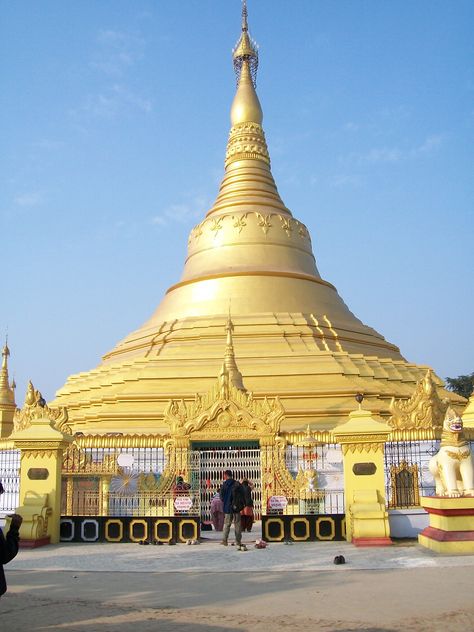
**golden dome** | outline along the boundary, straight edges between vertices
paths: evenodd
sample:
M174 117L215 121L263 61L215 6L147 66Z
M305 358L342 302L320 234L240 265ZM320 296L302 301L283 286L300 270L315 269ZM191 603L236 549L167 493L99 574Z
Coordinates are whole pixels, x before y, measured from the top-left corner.
M54 405L68 405L70 422L77 428L82 427L140 432L169 430L163 424L163 411L171 398L190 398L206 391L219 374L226 347L227 367L239 385L257 394L279 396L287 414L284 429L304 428L309 421L328 427L346 420L356 392L363 392L372 410L388 417L391 397L410 397L416 382L424 376L427 367L407 363L397 347L353 315L330 282L322 279L317 268L308 229L294 217L281 200L270 169L270 158L262 126L263 114L255 89L256 47L249 38L245 5L242 33L233 57L239 80L231 111L231 126L226 153L224 174L216 201L201 222L190 232L187 257L181 279L170 288L150 319L106 354L101 365L92 371L72 376L58 393ZM229 341L228 306L232 303L232 354ZM235 366L234 349L240 371Z

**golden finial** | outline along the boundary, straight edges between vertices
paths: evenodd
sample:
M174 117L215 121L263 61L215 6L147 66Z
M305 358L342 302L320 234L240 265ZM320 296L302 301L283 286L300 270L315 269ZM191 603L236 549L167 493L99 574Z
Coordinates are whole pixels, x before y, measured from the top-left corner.
M241 35L233 51L233 63L237 79L237 83L239 83L244 65L248 64L249 70L253 85L256 86L256 77L258 66L258 45L250 36L248 30L248 14L246 1L243 0L242 7L242 30Z
M242 0L242 31L244 32L248 31L248 15L247 4L246 0Z

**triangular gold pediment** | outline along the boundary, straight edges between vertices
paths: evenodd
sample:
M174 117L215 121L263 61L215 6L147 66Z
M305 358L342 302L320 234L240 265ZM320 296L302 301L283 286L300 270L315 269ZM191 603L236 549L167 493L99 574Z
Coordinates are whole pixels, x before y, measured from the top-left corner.
M275 436L279 433L281 422L284 416L284 410L278 398L258 400L253 398L253 394L238 389L225 379L219 379L210 391L202 395L196 393L194 401L188 402L182 400L171 400L165 410L164 420L170 427L172 438L187 437L198 440L212 440L236 438L243 439L257 439L262 436Z
M409 400L396 400L393 397L390 406L390 410L392 415L388 421L389 425L393 428L402 430L407 429L434 429L442 427L444 418L448 404L448 400L441 400L438 394L437 385L433 377L432 371L428 370L423 380L417 383L414 391Z

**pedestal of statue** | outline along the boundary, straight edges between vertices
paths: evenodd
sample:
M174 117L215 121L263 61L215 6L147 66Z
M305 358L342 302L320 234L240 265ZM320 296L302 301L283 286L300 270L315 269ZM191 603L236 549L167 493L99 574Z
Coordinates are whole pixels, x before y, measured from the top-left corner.
M474 497L463 497L457 498L435 496L431 497L421 497L420 504L429 514L430 524L419 534L418 539L421 545L438 553L453 554L474 554Z

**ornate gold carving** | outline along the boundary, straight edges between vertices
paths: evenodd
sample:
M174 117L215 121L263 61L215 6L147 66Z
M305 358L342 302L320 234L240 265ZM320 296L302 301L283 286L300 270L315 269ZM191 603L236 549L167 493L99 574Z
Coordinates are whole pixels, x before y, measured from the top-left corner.
M215 237L217 235L219 231L223 228L222 223L223 217L218 217L220 218L213 218L212 217L210 230L215 233Z
M256 214L259 221L258 222L259 226L263 229L264 234L267 234L269 230L272 226L272 224L270 220L271 216L270 214L264 215L261 214L257 212Z
M265 398L261 401L253 399L252 394L243 392L230 383L228 375L224 373L209 392L203 395L196 394L193 402L186 403L182 400L171 400L165 410L164 421L169 425L172 437L189 437L209 439L225 439L230 437L249 438L257 438L261 435L278 435L281 421L284 415L284 411L278 398L271 400Z
M305 225L293 218L284 216L278 213L273 213L263 214L257 211L248 211L239 215L233 214L222 214L218 218L212 217L207 218L193 228L190 233L189 242L193 240L197 241L207 230L216 235L221 229L225 228L224 223L228 220L232 221L232 227L240 234L244 228L248 227L252 219L261 228L266 235L269 232L270 228L275 227L285 232L287 237L291 238L295 229L300 238L306 238L310 242L310 235ZM278 218L279 222L278 224L273 223L272 218Z
M418 466L415 464L409 465L404 459L397 465L390 466L390 475L391 497L390 506L396 507L419 506Z
M431 369L429 369L423 379L417 383L413 395L407 400L396 400L393 397L390 404L390 410L392 415L388 421L389 425L396 429L419 429L438 428L442 426L445 413L448 406L448 400L440 400L437 390L436 384L434 381Z
M68 475L75 474L87 475L96 474L106 474L117 475L122 470L117 463L118 453L106 454L102 461L94 461L91 454L81 449L75 444L71 444L64 453L63 458L63 473Z
M344 436L343 443L341 440L343 454L345 455L349 452L353 453L372 452L383 451L384 447L384 442L379 435L355 435L353 436Z
M237 160L254 159L258 159L270 166L270 159L263 129L259 124L251 122L241 122L231 128L226 151L225 168L231 163Z
M21 443L21 459L28 454L28 459L34 459L53 456L55 454L57 447L57 443L42 442L36 441L29 443ZM50 447L56 449L47 449Z
M470 451L469 450L465 452L456 452L448 450L446 450L446 455L447 455L452 459L460 461L467 459L470 455Z
M20 431L30 427L33 419L42 418L50 419L56 429L64 433L71 434L71 428L68 423L68 413L65 407L52 408L48 407L40 391L35 389L31 381L29 381L26 395L24 405L22 409L16 409L14 416L14 432Z
M241 214L243 215L237 216L238 217L233 216L234 222L233 226L238 230L239 234L240 234L242 230L246 225L247 227L247 222L245 221L247 216L247 213Z
M24 499L23 504L19 509L19 513L23 516L22 534L26 535L28 539L37 540L46 536L48 528L48 520L52 513L52 508L48 506L48 495L46 494L39 496L28 491Z
M440 429L427 428L429 429L394 429L390 434L388 438L389 441L426 441L433 440L439 438L440 433Z
M299 495L299 490L298 486L286 467L285 456L285 443L279 436L274 445L270 446L262 447L261 452L262 478L262 505L265 506L269 498L274 495L283 495L290 499L292 499Z
M301 467L295 480L295 487L299 497L306 500L315 500L321 497L321 493L318 489L317 484L317 474L315 469L311 468L305 469Z
M113 448L118 450L135 447L136 448L157 448L164 447L166 441L170 437L156 434L115 434L114 433L101 435L97 434L76 434L75 439L75 445L79 448Z
M291 218L287 218L280 215L279 216L280 220L282 229L284 230L288 237L290 237L293 230Z

